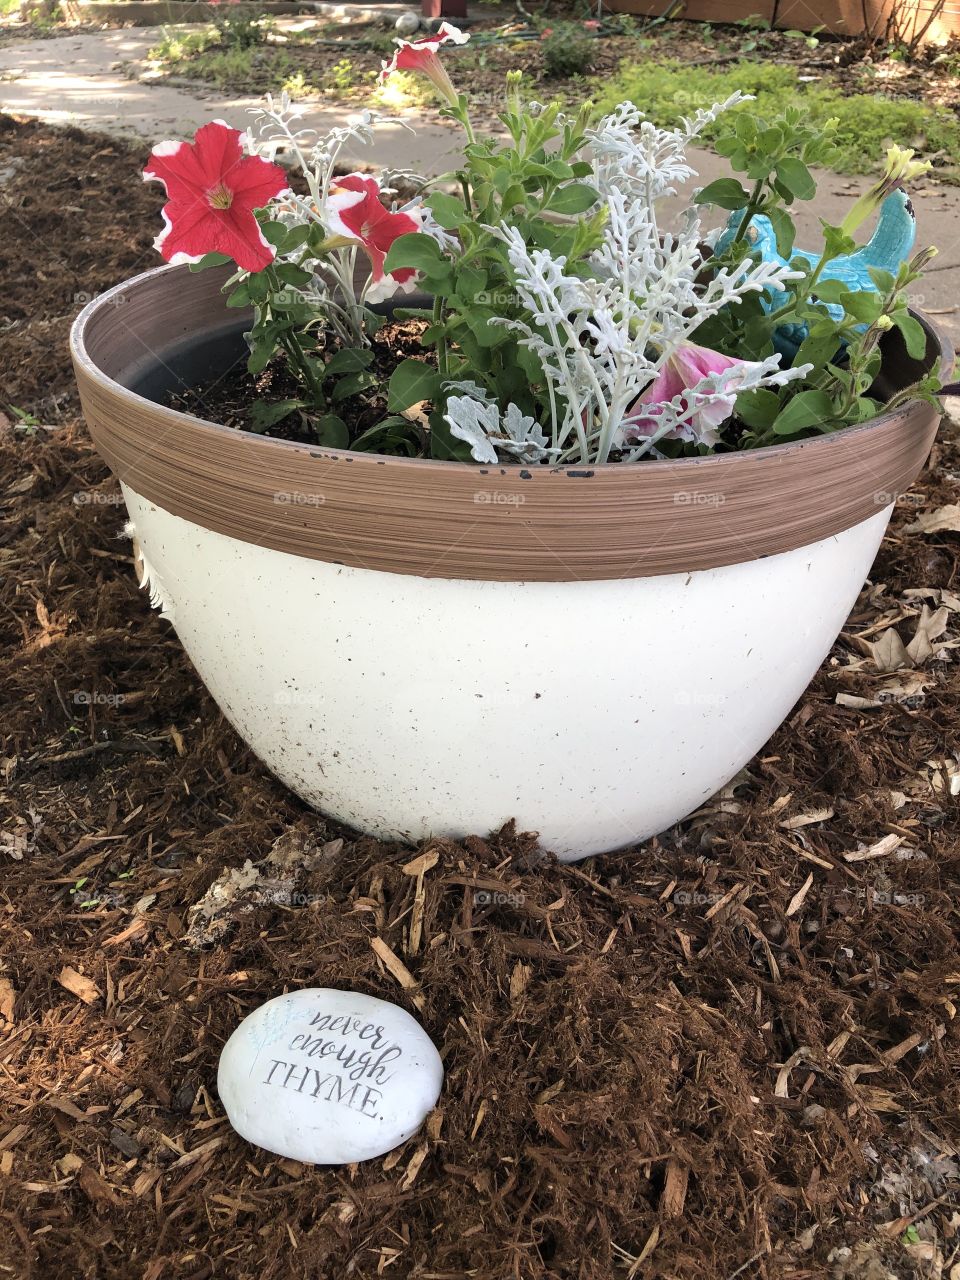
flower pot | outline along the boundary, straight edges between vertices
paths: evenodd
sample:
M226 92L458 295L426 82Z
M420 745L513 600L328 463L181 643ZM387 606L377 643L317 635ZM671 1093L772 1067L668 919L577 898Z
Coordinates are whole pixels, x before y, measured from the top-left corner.
M223 713L269 768L308 803L334 818L381 837L408 839L489 831L511 817L567 861L615 849L658 833L695 809L745 765L782 721L825 657L848 615L879 546L895 500L924 465L939 419L934 407L914 401L861 426L798 443L738 454L594 468L484 467L310 447L222 427L156 403L170 389L243 359L244 316L223 306L221 273L164 267L137 277L98 298L78 317L71 342L83 406L95 443L121 482L150 586ZM911 384L921 371L893 341L884 355L884 395ZM946 350L928 326L927 366Z

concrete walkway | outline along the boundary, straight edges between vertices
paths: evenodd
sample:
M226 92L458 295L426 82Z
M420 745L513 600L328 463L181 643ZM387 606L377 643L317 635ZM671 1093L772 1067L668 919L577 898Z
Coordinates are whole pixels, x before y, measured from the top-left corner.
M224 95L206 87L196 94L190 88L128 78L123 66L141 64L158 35L158 28L127 29L14 42L0 46L0 109L58 124L68 124L151 140L189 135L200 125L216 117L244 127L247 108L257 105L258 97ZM941 253L912 299L960 344L960 189L929 184L911 191L918 217L920 245L936 244ZM379 125L374 145L357 149L345 159L359 167L385 164L435 176L454 168L462 136L452 127L417 110L407 117L416 134L399 124ZM798 208L799 244L817 242L820 217L837 222L869 180L820 173L816 200ZM333 104L307 104L302 124L322 132L358 114ZM691 156L703 183L727 172L724 161L709 152L696 150Z

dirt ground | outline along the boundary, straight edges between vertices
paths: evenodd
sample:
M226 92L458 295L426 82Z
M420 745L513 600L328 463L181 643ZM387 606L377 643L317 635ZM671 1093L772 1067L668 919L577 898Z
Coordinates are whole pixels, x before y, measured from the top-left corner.
M0 119L0 864L0 1273L24 1280L367 1280L560 1280L953 1277L960 1257L958 865L960 858L957 650L960 645L960 439L947 429L921 482L901 503L868 584L831 656L786 724L734 783L695 816L638 849L564 868L514 830L425 845L421 942L410 933L418 879L404 869L415 852L360 837L309 811L270 778L220 717L169 630L134 584L117 490L78 419L65 344L68 322L85 296L147 265L161 192L138 182L143 153L107 139ZM424 1132L387 1157L349 1168L309 1168L246 1145L227 1125L215 1091L217 1053L244 1013L285 989L310 985L346 986L399 1003L420 1018L445 1058L445 1088ZM221 874L249 861L281 887L239 890L214 922L192 909ZM405 964L417 986L400 986L371 945L377 938Z

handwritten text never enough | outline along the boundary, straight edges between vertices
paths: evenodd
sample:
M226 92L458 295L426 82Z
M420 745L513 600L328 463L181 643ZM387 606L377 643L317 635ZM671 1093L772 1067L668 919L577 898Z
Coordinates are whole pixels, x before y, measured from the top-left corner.
M344 1106L375 1119L377 1104L382 1098L381 1088L396 1074L386 1071L387 1065L403 1056L402 1048L385 1036L383 1026L345 1015L316 1014L309 1023L314 1032L297 1033L289 1043L288 1050L323 1061L326 1070L273 1058L264 1083ZM326 1038L318 1032L333 1033L341 1038ZM360 1041L363 1048L351 1043L347 1037Z

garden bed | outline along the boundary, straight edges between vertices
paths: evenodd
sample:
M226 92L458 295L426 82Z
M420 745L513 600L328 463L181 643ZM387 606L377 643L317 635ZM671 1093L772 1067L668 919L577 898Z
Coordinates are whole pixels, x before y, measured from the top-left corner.
M609 23L599 39L559 18L548 41L523 23L497 28L486 22L472 29L471 44L454 53L457 75L470 81L472 110L492 125L503 108L503 77L509 69L523 70L526 94L541 101L559 97L574 105L590 97L606 110L629 97L660 124L669 124L724 97L734 88L756 95L758 109L773 117L790 102L802 102L812 121L839 118L837 171L847 173L868 172L880 161L892 136L932 159L936 175L954 182L960 150L960 62L955 52L932 51L906 62L894 51L867 55L858 41L803 36L799 31L771 31L749 24L719 26L678 21L648 30ZM166 31L154 48L148 77L207 82L220 91L251 93L273 91L281 84L296 101L333 100L366 107L394 33L376 25L328 24L268 31L261 42L242 49L207 27ZM399 91L393 82L382 92L381 111L432 101L431 93L409 77Z
M0 841L3 870L0 1135L0 1261L16 1278L126 1280L410 1278L604 1280L631 1277L870 1278L948 1275L960 1240L950 1192L958 1173L957 912L960 538L948 509L927 534L911 526L960 501L960 440L948 431L920 485L902 500L872 576L832 655L790 719L737 781L693 818L639 850L565 868L538 854L533 838L510 831L427 845L420 943L409 936L418 878L403 869L414 852L359 837L307 810L268 776L216 711L174 638L135 586L116 488L77 419L65 332L83 297L145 267L161 192L132 182L147 153L106 138L0 119L0 326L5 346L0 434L3 736ZM226 1125L214 1088L218 1050L243 1014L283 989L308 985L350 986L408 1007L443 1051L447 1076L438 1112L399 1152L352 1169L314 1170L246 1146ZM220 875L249 861L281 885L228 885L225 910L212 923L191 910ZM625 761L642 787L644 761Z

